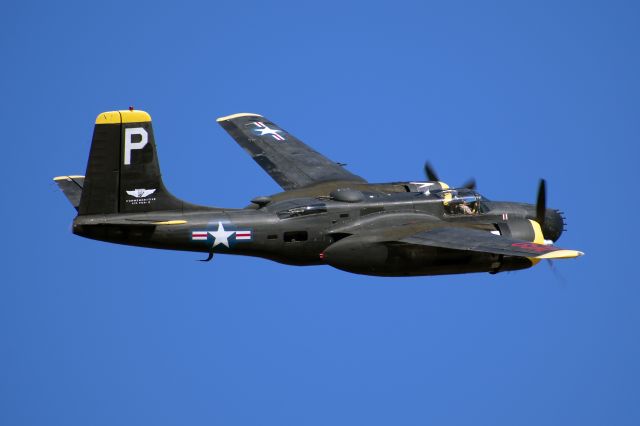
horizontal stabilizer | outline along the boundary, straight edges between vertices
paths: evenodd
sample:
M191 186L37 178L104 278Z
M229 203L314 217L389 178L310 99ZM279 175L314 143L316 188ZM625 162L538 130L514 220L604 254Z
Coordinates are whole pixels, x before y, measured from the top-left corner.
M78 210L80 202L85 176L73 176L58 176L53 179L54 181L70 202L75 209Z

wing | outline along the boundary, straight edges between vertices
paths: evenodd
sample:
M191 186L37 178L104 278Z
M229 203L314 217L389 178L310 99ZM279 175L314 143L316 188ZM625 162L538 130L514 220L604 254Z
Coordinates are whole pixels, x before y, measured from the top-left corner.
M338 164L330 160L308 146L266 118L256 114L242 113L216 119L220 124L282 188L288 190L306 187L323 182L340 181L362 183L367 183L364 179L351 173Z
M563 249L550 245L543 245L492 234L486 231L466 228L436 228L399 239L398 241L412 244L447 248L452 249L473 251L513 256L541 259L572 258L583 255L581 251Z

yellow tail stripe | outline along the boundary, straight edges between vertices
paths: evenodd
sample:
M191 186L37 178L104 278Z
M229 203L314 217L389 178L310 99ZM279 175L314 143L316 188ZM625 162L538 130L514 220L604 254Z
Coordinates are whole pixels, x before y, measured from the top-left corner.
M96 119L95 124L114 124L127 123L150 122L151 118L147 112L139 110L122 110L118 111L112 111L104 112L98 115Z

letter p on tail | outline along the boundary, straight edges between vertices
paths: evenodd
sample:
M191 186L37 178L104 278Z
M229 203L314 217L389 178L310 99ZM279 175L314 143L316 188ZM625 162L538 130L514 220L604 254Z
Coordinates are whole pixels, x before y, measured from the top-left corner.
M136 127L134 128L124 128L124 136L124 165L131 165L131 151L135 149L136 150L142 149L147 145L148 141L148 132L142 127ZM133 142L133 136L135 135L140 136L140 140L137 142Z

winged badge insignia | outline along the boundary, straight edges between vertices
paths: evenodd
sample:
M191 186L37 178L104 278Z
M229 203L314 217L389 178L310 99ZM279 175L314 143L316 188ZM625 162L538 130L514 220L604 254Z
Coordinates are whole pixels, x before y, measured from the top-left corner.
M130 190L126 190L127 194L136 198L145 198L150 195L154 193L157 189L150 189L136 188L138 189Z

